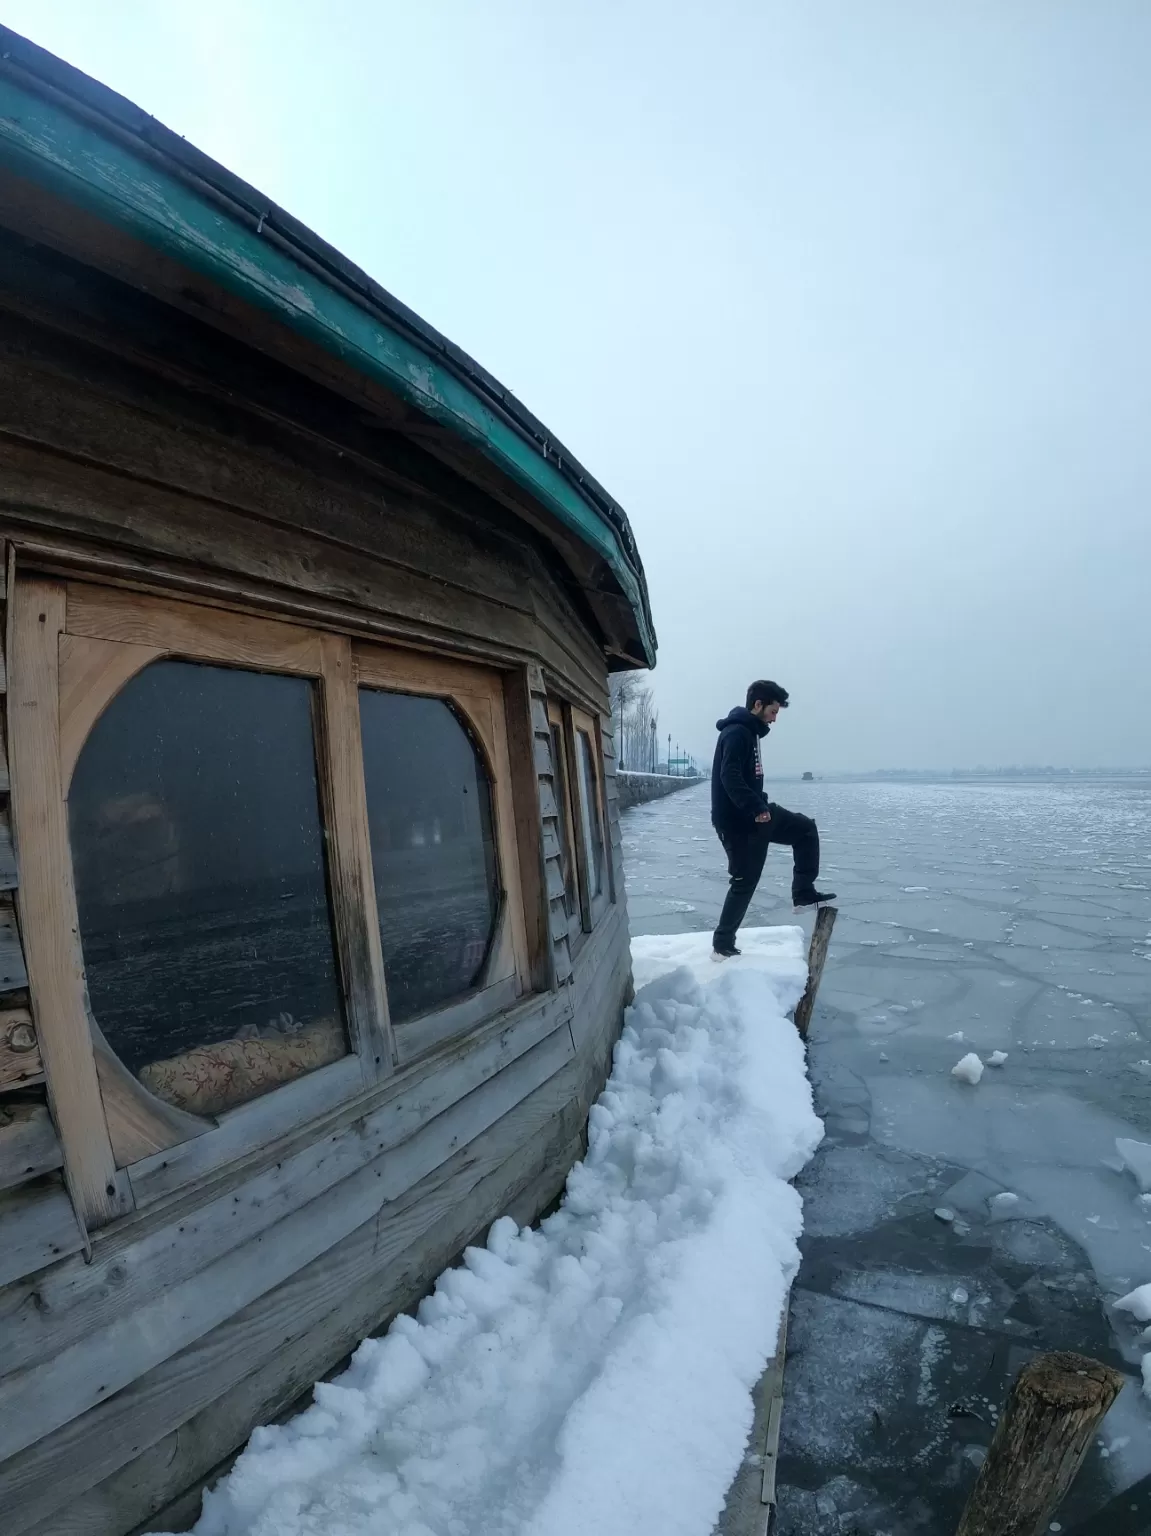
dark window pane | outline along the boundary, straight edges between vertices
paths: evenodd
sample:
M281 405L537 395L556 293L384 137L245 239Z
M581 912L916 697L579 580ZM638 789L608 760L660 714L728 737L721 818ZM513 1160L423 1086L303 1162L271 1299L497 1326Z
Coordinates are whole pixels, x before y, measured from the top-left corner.
M574 865L569 838L569 823L568 819L570 808L563 740L560 726L554 723L551 727L553 770L554 776L553 780L558 809L559 834L561 854L561 870L565 888L564 901L568 917L576 915L578 906Z
M473 988L480 980L499 913L500 895L490 784L478 752L459 718L443 700L365 689L359 690L372 857L391 1018L398 1022L423 1014Z
M70 831L88 991L96 1022L125 1065L158 1096L194 1112L213 1114L347 1053L328 901L313 738L311 685L307 680L175 661L155 662L129 682L100 717L80 753L69 796Z
M599 896L603 889L603 846L602 829L597 792L597 778L589 735L580 730L577 734L577 752L580 807L591 897Z

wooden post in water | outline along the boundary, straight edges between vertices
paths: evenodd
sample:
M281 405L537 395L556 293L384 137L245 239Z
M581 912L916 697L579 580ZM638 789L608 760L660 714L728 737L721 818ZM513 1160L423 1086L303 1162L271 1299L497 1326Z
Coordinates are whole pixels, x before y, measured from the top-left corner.
M1023 1368L1013 1387L956 1536L1040 1536L1047 1528L1077 1474L1096 1429L1120 1391L1125 1377L1103 1363L1068 1351L1040 1355Z
M795 1011L794 1020L801 1037L806 1039L837 913L836 907L824 906L818 909L809 951L808 964L808 981L803 995Z

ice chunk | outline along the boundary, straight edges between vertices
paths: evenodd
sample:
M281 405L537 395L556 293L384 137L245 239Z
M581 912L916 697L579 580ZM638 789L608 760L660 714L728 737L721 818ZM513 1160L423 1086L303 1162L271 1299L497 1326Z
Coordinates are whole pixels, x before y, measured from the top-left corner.
M973 1086L979 1083L983 1073L984 1067L983 1063L976 1053L970 1052L962 1058L951 1070L951 1075Z
M945 1207L939 1207L934 1209L934 1214L936 1218L945 1223L951 1223L955 1221L955 1213L952 1209Z
M992 1196L1003 1188L1002 1181L989 1178L975 1170L970 1170L955 1183L946 1188L942 1193L941 1203L959 1212L968 1212L979 1216L983 1215Z
M1142 1359L1141 1367L1144 1395L1151 1398L1151 1354L1145 1354Z
M1151 1191L1151 1144L1144 1143L1127 1138L1117 1138L1115 1142L1116 1149L1125 1166L1132 1172L1143 1192Z
M1005 1064L1008 1058L1008 1053L996 1049L987 1059L987 1065L994 1067L1000 1067Z
M1151 1322L1151 1282L1137 1288L1118 1300L1112 1305L1115 1311L1125 1311L1131 1313L1137 1321L1145 1323Z
M958 1042L962 1042L964 1039L964 1032L962 1030L949 1034L947 1037L948 1040L952 1040Z
M1012 1192L1004 1191L991 1198L989 1205L993 1218L1002 1219L1013 1214L1020 1204L1019 1196Z

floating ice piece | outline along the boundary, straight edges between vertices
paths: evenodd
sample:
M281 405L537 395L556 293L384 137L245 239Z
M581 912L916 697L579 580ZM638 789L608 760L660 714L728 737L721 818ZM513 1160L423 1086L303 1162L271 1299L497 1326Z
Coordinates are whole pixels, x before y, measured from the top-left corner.
M1001 1218L1011 1214L1019 1206L1020 1200L1018 1195L1012 1192L1004 1191L992 1197L988 1202L993 1216Z
M950 1298L953 1303L959 1305L965 1304L969 1299L969 1294L967 1290L960 1285L952 1291Z
M1143 1383L1143 1391L1145 1396L1151 1399L1151 1354L1145 1354L1142 1359L1141 1368Z
M934 1210L934 1216L942 1222L949 1224L955 1222L955 1212L951 1209L947 1207L939 1207Z
M994 1067L1000 1067L1004 1065L1008 1059L1008 1053L996 1049L987 1059L987 1065Z
M1138 1322L1151 1323L1151 1282L1137 1288L1113 1303L1113 1310L1130 1312Z
M962 1058L951 1070L951 1075L973 1086L978 1084L983 1074L984 1064L976 1053L972 1052Z
M960 1042L964 1041L964 1032L961 1030L948 1035L946 1039Z
M1116 1149L1125 1166L1134 1175L1142 1192L1151 1191L1151 1144L1141 1142L1127 1138L1117 1138L1115 1142Z

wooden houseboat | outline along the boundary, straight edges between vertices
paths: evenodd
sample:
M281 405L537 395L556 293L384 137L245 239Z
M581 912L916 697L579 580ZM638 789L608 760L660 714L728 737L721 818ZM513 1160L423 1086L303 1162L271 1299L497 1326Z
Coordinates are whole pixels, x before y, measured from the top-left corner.
M0 844L0 1524L5 1536L107 1536L191 1524L201 1493L246 1440L400 1311L501 1212L531 1221L560 1191L607 1070L631 983L607 685L609 671L652 664L655 646L642 568L625 514L556 440L486 372L290 217L131 104L0 28L0 533L4 632Z

